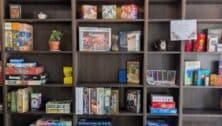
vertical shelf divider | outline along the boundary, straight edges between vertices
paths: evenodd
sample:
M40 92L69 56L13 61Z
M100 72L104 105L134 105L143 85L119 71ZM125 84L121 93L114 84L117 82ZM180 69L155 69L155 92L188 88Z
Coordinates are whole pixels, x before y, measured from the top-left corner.
M180 104L179 111L180 112L179 115L179 126L183 126L183 90L184 74L184 49L185 45L184 41L181 41L181 47L180 62L180 89L179 93L180 95L179 99L180 103L178 104ZM186 15L186 4L187 0L182 0L181 3L181 19L184 20Z
M149 22L148 23L149 17L149 0L145 0L144 3L144 12L145 10L144 15L144 57L143 61L144 59L143 70L144 70L143 73L144 71L143 76L144 87L143 96L143 111L144 111L143 115L144 113L143 118L143 126L146 126L147 116L147 89L148 91L146 84L147 86L146 81L146 73L148 56L148 31L149 33L148 29L149 30L148 26Z

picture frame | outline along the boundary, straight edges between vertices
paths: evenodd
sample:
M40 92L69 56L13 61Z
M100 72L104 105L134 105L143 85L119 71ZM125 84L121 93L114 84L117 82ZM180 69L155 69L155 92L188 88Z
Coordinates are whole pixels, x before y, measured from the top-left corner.
M110 51L111 49L111 28L95 27L79 27L79 51Z
M22 16L22 10L21 12L22 8L21 10L21 5L17 4L10 4L9 6L10 18L13 19L20 19Z

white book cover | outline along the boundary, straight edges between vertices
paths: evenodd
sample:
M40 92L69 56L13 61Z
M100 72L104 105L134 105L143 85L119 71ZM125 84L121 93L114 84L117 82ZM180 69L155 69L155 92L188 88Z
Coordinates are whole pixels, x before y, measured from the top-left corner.
M76 90L76 114L79 115L83 114L83 88L81 87L77 87Z

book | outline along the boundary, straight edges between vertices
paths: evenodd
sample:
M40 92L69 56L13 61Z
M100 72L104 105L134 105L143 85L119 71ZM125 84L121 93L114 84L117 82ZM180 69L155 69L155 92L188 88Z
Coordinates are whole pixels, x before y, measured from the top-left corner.
M104 97L104 113L106 114L110 114L111 112L111 88L105 88L104 91L105 92Z
M8 80L40 80L47 79L47 74L46 73L42 73L38 75L5 75L5 79Z
M17 92L17 112L22 113L29 111L29 97L30 99L29 95L30 97L31 88L25 88L23 89L18 89Z
M97 89L95 88L90 88L90 114L97 114L98 105L97 104Z
M111 113L119 113L119 90L112 90L111 93Z
M60 101L48 101L45 106L47 107L45 107L46 109L46 113L62 113L67 114L71 112L71 100L62 100Z
M104 96L105 92L104 94L104 88L97 88L97 110L96 114L100 114L98 115L104 114L104 108L103 110L104 106Z
M39 80L5 80L5 84L8 85L42 85L46 83L47 81L47 79L43 79Z
M127 83L132 84L139 84L140 82L140 62L138 61L127 61Z
M201 69L194 72L194 85L199 86L204 86L205 84L204 79L205 81L205 77L209 77L210 75L210 70L206 69Z
M24 63L6 63L6 66L9 67L16 67L19 68L17 67L21 68L32 67L36 67L37 65L37 63L35 62L26 62Z
M151 102L151 107L154 108L164 108L171 109L176 107L176 103L174 102Z
M28 67L22 68L8 67L5 68L5 75L18 75L20 74L25 75L38 75L44 72L44 67L40 66L36 67Z
M12 41L13 43L12 29L12 23L8 22L4 23L4 31L5 29L4 34L4 41L5 51L10 51L14 48L12 48L13 46Z
M140 107L141 103L140 105L141 99L141 91L139 90L127 90L127 94L126 105L127 110L131 112L139 113L140 111Z
M221 60L219 61L218 62L218 75L222 75L222 60Z
M175 109L166 109L158 108L154 108L150 107L150 114L176 114L177 113L177 109L173 108Z
M194 71L200 69L200 61L185 61L185 67L184 72L185 70L184 77L184 85L192 85L193 83L194 75Z
M83 114L89 114L89 109L90 111L89 107L90 108L89 104L90 100L90 95L89 88L84 88L83 91L84 92L83 97Z
M9 63L23 63L25 61L24 58L10 58L9 61Z
M18 43L19 32L22 27L22 24L17 22L13 22L15 23L12 23L12 43L13 51L18 51L19 50L18 45L17 41Z
M10 104L10 108L11 112L17 112L17 92L16 91L12 91L10 94L10 98L11 96L10 100L11 100Z
M33 26L28 24L22 23L21 29L19 31L18 35L18 39L17 43L19 48L19 51L32 51L33 49Z
M76 107L75 105L76 109L76 114L79 115L83 114L83 104L84 106L83 101L83 88L81 87L76 87Z
M127 40L127 50L130 51L140 51L141 39L141 31L130 31L132 32L128 32L126 36Z
M31 110L35 111L40 109L42 105L42 93L31 93Z
M165 95L161 95L151 94L151 102L174 102L174 100L173 96Z

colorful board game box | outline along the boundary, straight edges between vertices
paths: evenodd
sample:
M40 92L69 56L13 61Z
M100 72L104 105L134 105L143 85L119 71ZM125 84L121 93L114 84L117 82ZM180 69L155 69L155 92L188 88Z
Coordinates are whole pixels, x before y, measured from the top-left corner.
M117 6L115 5L102 5L102 18L105 19L116 19L117 17L117 11L116 13L117 9Z

